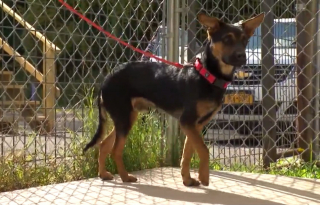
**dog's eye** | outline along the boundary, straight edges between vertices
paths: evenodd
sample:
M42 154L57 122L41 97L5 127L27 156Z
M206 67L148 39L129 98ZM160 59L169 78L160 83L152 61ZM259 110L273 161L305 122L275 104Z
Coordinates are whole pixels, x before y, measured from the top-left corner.
M227 35L228 36L223 37L223 39L222 39L224 43L229 44L233 42L233 40L231 36Z

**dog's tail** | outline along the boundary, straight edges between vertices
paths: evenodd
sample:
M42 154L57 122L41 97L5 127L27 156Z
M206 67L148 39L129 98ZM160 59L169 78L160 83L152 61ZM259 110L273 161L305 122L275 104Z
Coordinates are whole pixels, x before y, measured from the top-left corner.
M97 100L99 113L99 122L98 127L95 134L89 143L87 143L83 150L83 153L85 153L88 149L92 147L98 143L101 142L103 135L104 137L104 132L106 128L105 128L107 121L107 113L103 105L103 101L101 93Z

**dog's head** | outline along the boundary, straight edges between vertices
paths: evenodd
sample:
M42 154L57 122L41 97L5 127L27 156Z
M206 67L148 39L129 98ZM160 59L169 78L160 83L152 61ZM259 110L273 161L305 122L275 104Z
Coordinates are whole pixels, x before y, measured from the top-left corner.
M254 33L255 29L263 22L264 16L264 12L252 18L245 21L240 22L238 27L237 26L223 22L218 19L214 17L211 17L203 13L197 15L199 21L203 26L207 27L208 40L210 43L210 49L213 56L219 61L221 72L226 75L231 75L235 67L239 67L246 64L246 54L245 50L249 39Z

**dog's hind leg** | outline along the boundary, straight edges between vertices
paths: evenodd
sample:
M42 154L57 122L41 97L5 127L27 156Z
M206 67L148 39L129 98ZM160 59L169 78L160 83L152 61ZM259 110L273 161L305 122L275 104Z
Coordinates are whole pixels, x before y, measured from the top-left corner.
M103 179L104 180L112 180L113 178L112 174L106 170L105 166L105 162L107 155L111 153L113 145L114 145L115 137L115 130L113 129L109 135L100 143L99 150L99 156L98 160L99 170L99 177ZM99 122L98 129L96 134L98 139L103 139L107 133L108 129L107 124L107 112L104 105L102 99L101 102L99 109Z
M114 159L116 163L118 172L123 182L136 182L137 178L131 175L129 175L125 168L123 161L123 150L126 142L126 138L129 132L137 118L139 112L135 111L129 111L126 115L120 116L116 116L119 118L115 119L114 118L116 137L115 142L112 153Z
M99 156L98 160L99 166L99 175L101 179L106 180L111 180L113 179L113 175L105 169L105 160L109 153L110 155L112 150L115 140L116 133L114 128L109 135L101 142L99 149Z

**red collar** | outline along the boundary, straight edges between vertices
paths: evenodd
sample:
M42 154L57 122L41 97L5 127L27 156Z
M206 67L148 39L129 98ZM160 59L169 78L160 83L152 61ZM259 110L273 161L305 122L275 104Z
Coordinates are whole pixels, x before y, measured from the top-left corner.
M211 84L212 84L221 88L226 89L230 82L219 79L218 79L213 75L205 68L203 66L199 58L197 58L194 65L195 69Z

